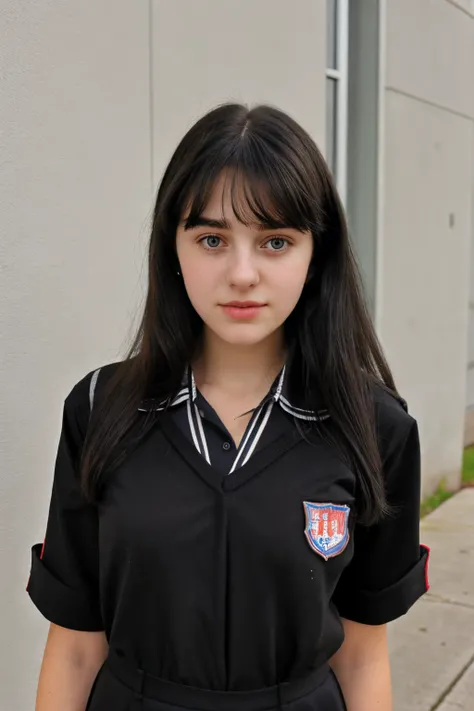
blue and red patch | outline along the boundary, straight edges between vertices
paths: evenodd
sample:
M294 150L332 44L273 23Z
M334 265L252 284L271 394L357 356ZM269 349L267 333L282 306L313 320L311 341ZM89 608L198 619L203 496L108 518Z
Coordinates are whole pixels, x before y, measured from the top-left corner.
M345 549L349 541L349 534L348 521L350 510L348 506L329 503L315 503L303 501L306 519L305 535L312 549L326 560L339 554Z

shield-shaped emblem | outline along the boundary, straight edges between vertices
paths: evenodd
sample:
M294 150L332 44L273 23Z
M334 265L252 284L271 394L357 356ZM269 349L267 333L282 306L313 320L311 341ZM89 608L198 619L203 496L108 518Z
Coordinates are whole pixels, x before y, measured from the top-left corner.
M306 520L305 535L312 549L326 560L339 554L344 550L348 543L349 539L348 519L350 511L348 506L329 503L314 503L304 501Z

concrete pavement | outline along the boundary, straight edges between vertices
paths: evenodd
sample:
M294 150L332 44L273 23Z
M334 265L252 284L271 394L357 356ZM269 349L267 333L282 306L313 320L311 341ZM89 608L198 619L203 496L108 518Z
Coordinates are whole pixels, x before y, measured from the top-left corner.
M430 591L404 616L389 625L389 636L395 704L393 711L474 711L474 488L462 490L422 520L421 528L421 542L431 547L430 566Z

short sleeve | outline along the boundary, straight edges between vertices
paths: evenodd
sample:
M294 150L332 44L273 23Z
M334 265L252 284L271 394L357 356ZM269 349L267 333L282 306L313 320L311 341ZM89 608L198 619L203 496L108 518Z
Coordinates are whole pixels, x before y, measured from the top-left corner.
M373 526L365 527L357 523L353 532L354 542L354 555L338 582L333 599L340 615L345 618L368 625L384 624L401 616L429 589L428 570L429 548L420 545L419 534L420 508L420 445L417 421L403 412L403 428L398 424L395 430L386 436L383 445L384 453L382 457L388 503L392 506L392 513Z
M85 501L79 485L78 467L88 421L88 404L86 386L86 378L74 387L64 402L61 429L54 470L54 475L44 542L33 545L30 575L26 589L31 599L39 610L49 621L67 628L86 631L98 631L103 629L100 610L99 589L98 521L96 506Z

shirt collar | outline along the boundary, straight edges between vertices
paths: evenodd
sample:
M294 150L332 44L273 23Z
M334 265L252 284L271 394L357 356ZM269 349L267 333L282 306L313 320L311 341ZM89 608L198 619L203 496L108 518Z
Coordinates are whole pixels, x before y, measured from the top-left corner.
M289 380L287 372L287 365L285 364L276 378L273 383L264 402L268 402L272 398L274 402L279 404L281 408L298 419L309 421L317 421L329 418L329 412L325 409L310 410L298 407L295 403L289 392ZM198 393L192 368L188 365L182 378L180 390L173 398L160 401L152 398L142 400L139 409L141 411L148 411L152 410L161 411L171 407L177 406L190 400L195 403Z

